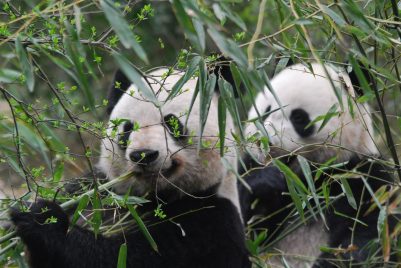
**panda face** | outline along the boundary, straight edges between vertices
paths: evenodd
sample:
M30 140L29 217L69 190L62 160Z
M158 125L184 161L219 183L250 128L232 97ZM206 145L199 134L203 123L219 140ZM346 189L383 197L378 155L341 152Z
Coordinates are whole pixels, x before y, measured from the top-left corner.
M218 141L217 96L213 97L202 138L202 146L198 151L199 117L199 95L195 100L192 110L189 114L190 106L197 80L192 78L182 87L182 91L173 99L166 101L170 91L175 84L181 77L183 73L176 71L166 77L168 69L159 69L149 74L147 79L161 106L157 107L151 102L142 96L135 85L131 85L116 103L111 112L107 138L103 139L102 145L101 156L98 167L112 179L128 172L132 172L133 176L127 182L117 186L117 192L126 192L130 187L134 194L141 195L150 191L161 191L169 189L179 189L183 193L191 193L203 190L220 182L227 175L227 171L222 164L220 157L219 150L216 146ZM227 152L227 158L234 168L236 159L233 153ZM226 133L231 133L233 126L231 119L227 118ZM115 128L115 122L119 120L123 122Z
M310 150L312 145L329 145L319 155L326 154L323 158L327 160L327 157L337 156L337 160L348 159L348 154L352 151L360 153L375 154L377 150L371 138L373 134L372 123L368 107L363 104L356 104L350 97L349 91L353 89L348 75L342 72L339 73L329 66L325 66L343 103L343 110L341 107L337 96L322 66L316 63L312 64L313 74L304 65L295 65L287 68L271 80L273 90L280 104L269 90L259 94L256 100L256 108L252 108L248 115L250 119L258 117L257 109L261 115L266 114L262 118L266 130L269 135L269 142L273 145L288 151L300 150ZM332 114L328 122L323 128L319 130L323 120L310 123L317 118L321 119L328 113ZM246 130L249 136L257 132L255 125L249 125ZM352 106L353 116L349 107ZM340 149L347 148L350 152ZM266 115L270 110L271 114Z

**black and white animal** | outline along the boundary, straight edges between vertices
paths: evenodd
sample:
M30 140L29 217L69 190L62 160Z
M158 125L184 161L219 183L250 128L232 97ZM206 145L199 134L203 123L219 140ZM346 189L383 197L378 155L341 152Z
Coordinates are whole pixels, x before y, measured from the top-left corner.
M252 193L240 184L239 189L243 215L246 222L256 228L267 229L268 238L265 246L283 257L292 267L338 267L339 264L346 265L347 261L367 267L371 264L366 262L368 256L379 252L378 247L378 228L379 208L367 213L368 208L373 204L371 193L367 190L367 183L373 192L385 185L391 184L393 178L389 168L379 160L380 154L373 140L373 125L368 104L355 102L353 82L345 71L338 70L326 64L327 75L322 65L313 62L312 71L307 67L299 64L288 67L272 79L271 83L274 94L267 89L256 97L255 105L249 113L249 119L261 118L263 127L250 123L246 129L247 136L262 136L268 134L270 149L267 153L259 146L254 144L250 150L264 165L257 164L251 157L245 157L248 170L243 179L251 186ZM282 170L268 160L275 157L288 166L302 181L308 191L303 193L309 198L302 204L311 203L315 216L308 212L312 209L305 209L305 223L293 207L287 180ZM309 184L306 177L307 168L303 171L300 162L305 158L309 163L311 171ZM270 258L271 265L284 266L281 258ZM352 192L354 201L350 196L346 197L344 189L346 182ZM319 216L317 202L325 212L323 217ZM329 201L322 198L329 189L330 195ZM332 249L323 253L319 250L321 246ZM318 192L314 198L312 188Z
M217 103L218 94L214 94L209 109L209 115L205 124L202 137L202 146L198 147L198 135L200 131L200 101L197 97L190 112L190 105L196 88L197 78L192 78L184 84L181 91L173 99L167 99L173 87L182 76L183 72L175 71L170 73L168 69L159 69L148 74L143 81L154 93L160 104L158 108L137 89L121 72L117 73L110 93L108 110L110 114L108 137L102 140L101 156L97 168L111 180L130 171L133 175L114 189L119 193L125 193L130 189L132 194L140 196L149 193L148 197L152 202L136 209L145 214L151 215L144 219L151 235L157 244L158 252L154 251L142 232L135 229L107 237L99 234L96 238L92 231L76 226L69 226L67 214L55 203L48 201L39 201L32 206L29 212L14 210L10 215L19 235L27 248L30 266L34 268L64 267L69 268L83 267L88 268L116 267L120 246L125 243L127 247L127 267L250 267L241 218L235 175L227 170L222 161L217 145L219 134ZM236 168L236 157L234 151L227 153L226 162ZM161 209L166 216L163 220L153 215L158 204L162 204ZM227 116L226 125L226 133L230 133L233 129L232 119ZM56 222L48 223L48 219L53 217L58 218Z

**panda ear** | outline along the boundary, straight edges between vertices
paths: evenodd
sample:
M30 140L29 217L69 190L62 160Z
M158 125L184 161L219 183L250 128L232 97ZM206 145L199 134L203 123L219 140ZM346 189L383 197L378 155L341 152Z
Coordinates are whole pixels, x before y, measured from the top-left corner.
M114 76L113 82L112 83L109 89L108 96L108 103L107 108L106 110L108 115L110 115L115 106L121 97L130 86L132 84L130 80L128 78L121 70L117 70Z
M276 56L274 60L276 66L280 63L282 65L281 68L286 68L291 66L295 64L295 61L294 63L293 58L287 55L280 54Z
M348 74L350 78L352 85L357 96L363 96L363 92L361 84L358 78L354 69L352 69ZM360 69L361 69L363 75L370 86L372 86L374 82L374 79L368 69L370 67L367 67L359 61L357 61L356 64L358 64Z
M231 60L230 59L223 56L220 56L217 60L217 62L209 73L211 74L215 74L217 78L221 77L222 78L232 85L233 89L235 98L238 98L239 96L235 85L235 81L232 73L230 68L230 64ZM218 95L220 93L220 89L218 83L216 83L215 90L215 91Z

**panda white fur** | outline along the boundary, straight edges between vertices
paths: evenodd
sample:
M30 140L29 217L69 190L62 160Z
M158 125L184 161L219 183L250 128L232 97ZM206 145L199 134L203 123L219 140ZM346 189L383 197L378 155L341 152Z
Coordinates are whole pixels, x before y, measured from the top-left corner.
M186 83L179 94L170 100L166 100L172 88L182 76L183 72L175 71L169 74L167 69L159 69L148 74L143 81L149 85L162 105L158 108L151 102L142 96L136 86L131 84L122 72L117 72L109 97L108 111L110 115L108 137L102 140L100 161L97 166L99 172L112 179L131 171L133 176L114 190L120 193L126 193L130 189L132 194L139 195L149 193L148 198L153 201L137 209L141 212L150 212L145 219L150 233L158 246L158 253L153 250L143 234L137 230L126 231L122 234L106 237L98 234L97 239L93 232L77 226L69 227L68 218L65 212L55 203L41 200L33 205L30 212L13 211L10 216L17 228L17 232L28 249L30 265L35 268L58 267L83 267L87 268L116 267L119 249L124 242L127 246L127 267L250 267L240 213L235 176L224 167L216 144L218 140L217 93L213 96L203 134L203 142L208 145L200 148L198 153L199 116L200 105L198 96L189 114L189 108L196 88L197 78L192 78ZM226 161L236 168L236 156L234 150L226 154ZM162 209L167 218L161 219L153 215L158 204L162 204ZM226 133L231 133L233 126L232 120L227 116ZM53 215L58 221L52 224L42 224ZM116 119L124 119L122 124L116 125ZM113 136L112 131L117 131L117 135ZM226 145L231 146L227 140Z
M267 154L254 144L250 150L261 161L267 164L262 168L247 156L245 161L250 171L243 177L250 186L253 192L248 191L244 186L239 185L241 203L245 220L255 228L267 229L268 239L266 243L271 250L281 256L271 258L266 261L275 267L284 266L281 254L292 267L339 267L336 265L347 265L347 261L353 260L353 265L364 265L370 267L365 261L376 245L372 245L371 241L378 242L377 222L379 213L378 209L364 216L372 201L359 174L369 174L366 178L373 191L393 180L388 168L372 158L380 157L373 139L373 127L369 107L365 104L355 102L353 82L345 71L337 70L329 65L324 65L335 87L334 89L322 65L313 62L312 71L307 67L299 64L288 67L272 79L271 83L274 95L267 88L256 97L255 105L249 113L249 119L260 118L269 137L270 150ZM335 157L333 164L344 163L336 168L326 169L315 183L316 188L322 186L322 181L331 182L330 195L333 197L341 195L343 191L339 182L340 178L346 177L359 208L359 212L350 206L346 197L340 197L327 208L325 214L326 226L318 213L304 224L298 216L290 217L294 207L286 208L292 201L288 194L283 194L289 192L285 177L279 169L267 160L271 157L278 158L300 177L307 186L307 182L296 155L301 155L310 161L313 179L317 172L318 166ZM311 121L329 112L339 112L332 116L324 127L319 130L322 120L307 127ZM336 255L319 251L321 246L346 249ZM250 123L246 129L247 135L261 134L265 131ZM352 218L356 218L367 225L357 224ZM335 213L341 213L349 218L340 216ZM351 230L355 225L355 231L353 235ZM335 182L333 175L339 176ZM340 174L353 174L349 177ZM291 231L297 225L302 226ZM343 106L338 103L340 98Z

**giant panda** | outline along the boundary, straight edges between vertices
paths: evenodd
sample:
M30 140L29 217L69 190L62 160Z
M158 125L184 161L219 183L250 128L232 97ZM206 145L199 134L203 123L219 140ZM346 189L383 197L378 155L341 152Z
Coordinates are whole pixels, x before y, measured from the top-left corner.
M262 124L249 123L246 128L246 135L252 142L239 170L249 187L239 184L240 199L244 220L255 230L267 230L267 239L264 246L269 249L265 256L280 256L267 258L267 262L276 267L344 267L348 265L370 267L376 264L366 262L369 255L378 254L379 264L381 252L378 248L378 221L380 212L377 208L368 213L368 208L374 203L371 193L393 182L393 170L380 159L380 154L374 141L373 125L368 104L355 101L356 81L352 80L345 70L326 64L313 63L309 66L298 64L287 67L271 80L271 89L266 89L258 95L248 115L248 122L261 122ZM305 215L303 220L294 208L287 180L292 180L283 173L283 167L272 163L271 158L278 159L300 178L305 187L312 184L312 188L323 189L330 194L317 201L324 212L321 216L310 188L308 194L308 200L303 203ZM307 160L311 170L309 185L305 173L309 172L302 159ZM354 199L345 193L344 181L348 183ZM260 138L268 136L269 148ZM393 220L388 220L389 227L393 224ZM366 180L369 190L363 181L362 176ZM320 247L326 249L320 252Z
M251 267L245 243L243 224L241 218L235 174L223 165L218 146L217 92L213 94L202 136L202 145L198 144L198 138L200 131L200 103L199 96L193 101L197 85L197 78L193 77L188 80L174 98L167 99L173 87L183 76L183 72L164 68L152 71L143 78L143 83L152 90L159 103L157 107L121 72L117 72L108 97L109 101L108 111L110 115L107 137L102 140L100 159L97 165L96 172L104 174L109 180L130 172L131 176L125 182L115 186L114 191L120 194L130 193L139 196L146 195L150 202L136 209L141 213L148 216L143 219L157 246L157 253L149 244L143 233L134 228L128 229L111 236L95 235L93 231L75 225L69 226L68 216L59 205L51 201L39 200L27 212L14 209L11 213L11 219L26 248L30 266L34 268L59 267L71 268L82 267L88 268L117 267L120 246L125 243L127 247L126 267ZM226 163L236 169L236 161L235 149L226 153ZM231 133L234 127L231 118L226 116L226 133ZM164 215L157 218L154 212L160 205ZM47 223L50 218L57 219L52 223ZM225 144L230 147L229 140Z

